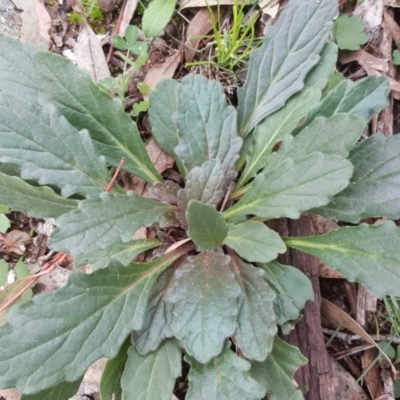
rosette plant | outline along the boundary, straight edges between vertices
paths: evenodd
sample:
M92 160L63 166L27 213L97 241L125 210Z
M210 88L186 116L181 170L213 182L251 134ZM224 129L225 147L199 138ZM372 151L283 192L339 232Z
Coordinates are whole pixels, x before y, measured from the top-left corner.
M251 55L246 84L238 90L237 108L228 105L221 83L190 74L180 81L163 80L151 94L149 114L153 137L175 160L179 178L164 180L153 166L135 124L124 112L120 101L109 96L91 81L89 75L58 55L38 51L5 37L0 37L0 203L36 218L55 217L57 226L49 240L49 249L73 255L77 269L89 262L93 272L73 271L66 286L52 293L41 294L9 311L7 323L0 328L0 388L18 388L25 398L71 398L87 368L99 358L109 358L101 383L102 399L138 399L169 400L177 378L182 374L182 358L189 366L187 399L222 400L290 399L303 397L292 380L292 373L306 361L299 350L277 337L279 331L287 333L313 294L309 279L294 266L280 264L275 259L289 247L313 254L351 281L357 281L378 297L388 294L400 295L400 231L391 220L377 225L357 224L364 217L400 218L400 135L388 138L379 133L365 139L362 135L372 115L386 107L389 86L385 78L371 77L354 82L344 80L333 88L327 85L337 59L337 47L329 41L337 0L290 0L278 21L267 30L264 44ZM265 223L272 219L286 218L297 219L304 211L345 222L339 229L315 237L281 237ZM124 158L123 170L146 181L148 189L144 197L115 185L107 190L114 168ZM147 227L148 239L132 239L140 227ZM9 163L18 168L19 175L10 174Z

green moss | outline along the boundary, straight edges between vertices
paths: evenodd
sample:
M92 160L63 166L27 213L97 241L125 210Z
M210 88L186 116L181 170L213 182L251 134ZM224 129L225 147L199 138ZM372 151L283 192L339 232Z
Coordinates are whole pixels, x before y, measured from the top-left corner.
M69 23L72 24L82 24L83 22L83 16L79 13L74 11L72 12L67 14L67 18Z

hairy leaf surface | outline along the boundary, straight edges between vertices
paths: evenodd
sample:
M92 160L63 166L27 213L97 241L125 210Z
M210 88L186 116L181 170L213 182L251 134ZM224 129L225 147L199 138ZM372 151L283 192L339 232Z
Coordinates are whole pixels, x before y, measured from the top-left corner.
M229 349L228 343L220 355L207 364L202 364L189 356L185 356L185 361L190 362L189 379L189 390L186 397L187 400L259 400L265 396L265 389L248 374L251 366L249 362L239 357Z
M195 256L189 256L185 262L175 272L174 281L167 293L167 301L173 305L173 318L170 325L175 336L183 345L187 353L202 363L207 363L221 352L226 338L232 335L236 328L236 318L239 311L237 301L240 291L240 286L236 283L234 276L229 267L231 261L230 257L220 253L206 251Z
M70 276L68 284L56 292L37 296L32 301L12 310L9 315L9 323L0 329L0 387L14 387L23 392L28 393L42 390L66 380L71 381L77 380L93 362L103 357L114 358L130 331L141 328L151 289L159 273L183 253L176 251L146 264L133 264L126 268L116 261L107 269L97 271L89 275L77 272Z
M277 318L277 322L282 328L284 334L288 334L294 322L299 319L301 310L304 308L306 301L314 299L314 292L309 278L297 268L290 266L281 264L277 262L270 262L271 263L259 265L266 271L266 280L276 293L277 297L274 303L275 314Z
M91 265L93 270L95 270L107 267L111 260L114 259L118 261L125 266L132 262L137 256L143 252L159 246L162 243L157 239L144 239L142 240L134 240L127 243L119 242L112 243L111 245L104 249L100 249L90 253L85 253L75 258L75 266L79 267L84 265L89 262Z
M278 337L275 337L274 346L272 352L265 361L261 363L257 362L252 362L252 367L250 372L252 377L262 385L267 390L268 400L292 400L294 394L297 387L293 379L293 375L295 371L307 362L307 359L303 356L298 348L288 344Z
M347 160L339 156L331 156L320 153L313 153L307 157L298 160L289 158L280 163L271 162L255 179L248 187L247 191L241 200L232 207L224 212L225 218L249 214L253 214L263 218L278 218L282 217L299 218L301 212L314 208L314 204L325 205L333 195L341 191L348 185L353 169L352 164Z
M270 288L265 279L265 271L250 264L245 263L237 257L232 257L232 270L235 274L235 278L241 288L240 309L237 321L238 326L233 337L237 346L239 347L246 358L259 361L264 361L272 349L273 343L277 330L273 304L275 297L274 291Z
M144 356L139 354L133 345L129 350L126 365L121 380L123 392L122 400L170 400L175 384L176 378L181 375L181 350L176 341L171 340L167 340L155 351Z
M65 198L58 195L50 187L37 187L29 184L17 177L4 174L0 172L0 203L6 205L15 211L27 212L32 217L39 218L56 217L69 212L77 208L78 202L75 200Z
M218 247L221 247L228 233L228 227L222 214L215 209L212 205L205 204L195 200L190 200L186 214L186 218L188 223L188 235L196 245L199 251L212 250Z
M189 75L181 81L179 96L179 108L176 116L176 120L179 130L179 144L175 148L175 153L182 159L183 163L189 171L195 167L199 167L206 161L213 159L218 159L225 174L233 168L235 163L238 158L242 143L242 139L237 134L237 120L236 111L232 106L228 106L226 100L222 86L219 82L210 80L200 75Z
M118 165L122 157L126 160L123 168L151 183L162 180L152 164L136 126L123 109L120 101L112 98L93 83L88 73L79 69L69 61L57 55L38 51L34 56L35 77L41 93L42 102L51 102L64 117L77 129L87 129L93 140L97 143L100 154L104 154L109 162L113 165Z
M246 143L251 142L247 153L245 170L241 174L237 186L240 187L250 179L256 175L258 171L266 166L273 149L275 145L294 130L301 119L307 116L310 105L317 102L320 97L320 91L315 88L308 88L293 97L286 103L284 107L275 112L258 125L252 135L246 138L244 147L246 150Z
M317 236L290 238L284 239L288 246L315 256L319 258L329 266L343 274L349 281L361 283L378 298L387 295L400 295L400 254L398 250L400 243L400 230L393 222L389 221L376 226L364 224L357 226L340 228L331 232Z
M164 213L172 210L170 205L142 197L133 192L125 194L115 194L103 193L100 197L79 202L78 209L62 216L56 221L58 227L51 236L50 245L53 249L68 252L75 256L92 253L106 248L116 242L127 242L141 226L148 226L155 222Z
M272 260L286 251L286 246L279 235L279 234L269 228L263 223L255 221L248 221L235 225L229 225L229 231L224 243L234 250L243 258L251 262L267 262Z
M356 147L352 151L349 159L354 166L354 171L350 185L341 192L334 196L330 203L313 211L327 218L356 223L362 218L373 217L386 217L394 219L400 219L400 136L397 135L387 138L380 134L376 134L363 141Z
M73 397L78 392L82 379L81 378L73 382L62 382L59 384L48 389L46 389L35 394L27 395L22 395L21 400L67 400Z
M53 106L48 105L40 112L30 105L21 106L21 99L12 95L0 95L0 135L2 144L0 150L0 161L13 163L21 168L21 178L37 180L41 185L50 184L55 185L61 189L63 196L68 197L74 194L80 194L84 196L92 196L104 191L110 178L105 164L105 160L96 153L91 139L87 131L79 131L69 124L65 118L59 116Z
M304 80L309 71L319 62L320 58L319 54L323 49L332 26L332 20L338 4L334 1L309 1L305 2L295 1L289 2L279 19L274 25L267 30L266 38L262 46L251 54L248 75L244 87L238 90L238 113L240 133L243 137L252 130L259 122L272 113L282 107L289 98L304 87Z

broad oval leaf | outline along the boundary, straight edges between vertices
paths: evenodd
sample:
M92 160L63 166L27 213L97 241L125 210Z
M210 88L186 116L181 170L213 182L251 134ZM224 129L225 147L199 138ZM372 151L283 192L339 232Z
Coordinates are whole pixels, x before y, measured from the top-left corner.
M247 221L236 225L229 225L229 229L228 234L224 241L225 244L237 252L238 255L250 262L267 262L275 259L280 254L285 253L287 247L280 237L279 234L267 227L264 223L255 221Z
M142 22L142 26L144 34L148 38L154 38L158 36L166 26L170 20L173 14L176 4L177 0L153 0L148 6L145 10L143 15Z
M173 284L169 289L166 296L167 302L173 304L173 316L170 326L174 335L184 347L185 351L201 363L207 363L221 352L226 339L233 334L236 328L236 318L239 310L237 301L240 294L240 287L235 280L234 276L229 267L231 261L229 256L219 253L206 251L195 256L189 256L185 262L176 270Z
M238 90L238 114L240 135L244 136L252 130L259 122L272 113L282 107L289 98L304 87L304 79L309 72L320 60L319 54L322 50L331 31L333 15L337 8L337 2L333 0L313 1L292 0L288 4L277 22L267 30L265 40L262 46L251 54L248 75L244 87Z
M40 112L28 104L21 106L21 99L9 94L0 96L0 135L1 139L0 158L1 162L9 162L21 167L21 178L35 180L42 184L51 184L60 188L63 196L68 197L74 194L79 194L85 196L92 196L98 194L106 189L109 179L109 174L105 164L105 160L96 153L93 143L87 131L79 131L68 123L66 119L59 116L53 106L48 105Z
M65 400L75 397L73 396L78 392L82 379L81 378L73 382L63 382L48 389L46 389L37 393L29 395L22 395L21 400Z
M395 219L400 219L400 136L397 135L387 138L380 134L376 134L364 140L352 150L349 159L354 166L354 171L350 185L341 192L334 196L330 203L312 211L328 218L354 223L358 223L362 218L373 217L385 217Z
M56 217L70 212L77 208L78 201L71 199L67 199L58 195L50 187L37 187L29 184L17 177L4 174L0 172L0 203L8 206L14 211L20 211L28 213L30 217L41 218Z
M79 69L69 61L53 53L37 52L34 56L35 80L40 90L42 102L51 102L64 117L76 128L89 130L91 137L96 143L100 153L105 155L108 162L117 166L123 157L125 160L124 169L140 177L148 182L153 183L162 179L152 164L136 126L123 109L120 101L112 98L93 83L88 73Z
M259 264L266 272L266 279L269 284L276 293L276 300L274 303L274 308L277 321L285 335L289 333L296 321L300 318L301 312L307 300L314 300L314 293L311 282L308 277L297 268L287 265L283 265L277 262L271 262L267 264Z
M222 170L226 173L232 170L238 158L242 144L242 140L237 133L237 120L236 111L232 106L228 106L226 100L222 86L219 82L209 80L200 75L189 75L182 80L179 93L179 107L175 117L179 132L179 142L175 149L175 153L181 158L183 163L189 171L195 167L199 167L208 160L217 159L221 164Z
M373 294L377 297L382 297L386 295L400 295L400 254L398 250L400 243L400 230L393 222L389 221L375 226L364 224L352 227L343 227L323 235L315 236L284 239L288 246L315 256L319 258L329 266L344 275L350 282L357 282L363 285Z
M223 352L209 363L203 364L188 356L185 356L185 360L190 364L189 377L189 390L186 396L186 400L259 400L263 398L265 394L265 388L249 375L249 371L251 366L249 362L238 356L229 349L230 342L224 348Z
M231 268L235 275L235 279L239 284L241 288L240 309L237 320L238 326L233 337L234 337L235 343L240 349L246 358L259 361L264 361L270 352L271 352L274 338L277 332L276 319L274 311L274 305L275 295L274 291L270 288L265 279L265 272L261 269L243 262L238 257L232 257L232 261Z
M347 160L339 156L331 156L320 153L313 153L308 156L299 160L287 158L282 162L274 163L273 156L270 163L255 179L247 188L247 191L241 200L224 212L225 218L249 214L253 214L263 218L274 218L287 217L295 219L300 217L300 213L315 207L314 204L326 205L331 197L345 188L348 184L353 171L352 164Z
M170 400L175 384L176 378L180 376L182 363L181 356L181 350L175 340L167 340L155 351L145 355L140 355L132 345L128 352L128 356L123 374L121 379L121 383L123 391L122 400Z
M228 233L228 227L222 214L215 209L212 205L205 204L195 200L190 200L186 214L188 226L188 235L196 245L199 251L212 250L218 247L221 247Z
M297 386L293 379L293 375L297 369L304 365L307 361L298 348L288 344L278 337L275 337L274 346L272 352L264 362L252 362L250 374L256 381L263 385L267 392L269 400L292 400L296 390Z
M146 264L133 264L128 268L115 261L106 269L100 270L88 275L79 272L71 274L68 284L56 292L37 296L32 301L12 310L9 315L9 323L0 329L0 387L14 387L26 394L46 389L63 381L73 381L78 379L93 362L103 357L114 358L130 331L141 328L151 289L158 275L183 253L185 249L178 250Z
M56 223L58 227L52 234L49 244L51 248L70 253L75 256L85 254L88 262L92 261L89 254L99 250L103 250L114 243L120 241L125 242L129 241L135 232L142 226L149 226L161 217L164 213L174 210L170 205L146 198L141 197L132 191L125 194L115 194L103 193L100 197L79 202L79 208L57 219ZM94 261L98 257L94 254Z

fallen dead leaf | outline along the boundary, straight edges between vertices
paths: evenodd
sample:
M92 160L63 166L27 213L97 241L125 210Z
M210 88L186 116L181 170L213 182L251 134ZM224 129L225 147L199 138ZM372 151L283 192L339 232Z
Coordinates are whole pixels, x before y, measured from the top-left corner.
M13 230L8 233L7 232L6 238L4 244L5 248L8 252L12 252L16 254L21 255L25 252L25 244L31 241L32 240L31 236L27 233L19 230Z
M361 3L357 3L357 6L352 15L363 19L365 26L365 32L370 38L379 30L382 23L383 16L384 4L383 0L365 0Z
M400 49L400 28L396 21L394 19L389 13L385 12L384 13L384 17L385 23L389 30L393 40L395 43L397 48Z
M376 57L372 55L361 49L357 51L353 52L349 51L341 51L339 55L339 62L342 64L347 64L351 62L356 61L362 66L367 68L371 68L379 72L383 72L385 73L389 71L389 67L388 63L384 60Z
M393 7L395 8L399 8L400 6L400 0L384 0L384 5L387 6Z
M21 393L14 389L0 389L0 398L3 398L7 400L20 400L22 395Z
M125 31L133 17L137 7L139 0L125 0L124 5L122 9L122 13L120 17L120 23L117 31L115 34L119 35L123 37L125 35Z
M203 36L208 34L212 28L212 20L210 14L209 8L201 8L196 14L189 24L186 35L187 39L185 43L185 62L187 63L192 61L202 37Z
M88 24L84 24L78 37L76 49L76 56L77 64L79 67L88 71L95 82L98 82L106 78L111 76L100 41Z
M264 14L268 14L271 18L271 19L275 18L279 10L279 0L273 0L271 3L271 0L259 0L258 4Z
M154 64L147 73L144 79L144 83L148 84L152 91L162 79L168 78L172 78L174 74L176 69L180 63L182 59L182 53L180 47L174 54L166 58L163 63ZM144 94L143 98L148 101L148 94Z
M168 169L172 168L174 164L174 159L167 153L166 153L154 138L151 138L147 144L146 149L153 164L158 172L161 174Z
M361 357L361 365L364 371L366 372L365 377L365 382L367 386L369 392L374 400L378 395L382 393L383 389L382 384L379 373L379 369L375 368L370 368L371 364L375 363L376 358L378 354L377 349L369 349L364 352Z

